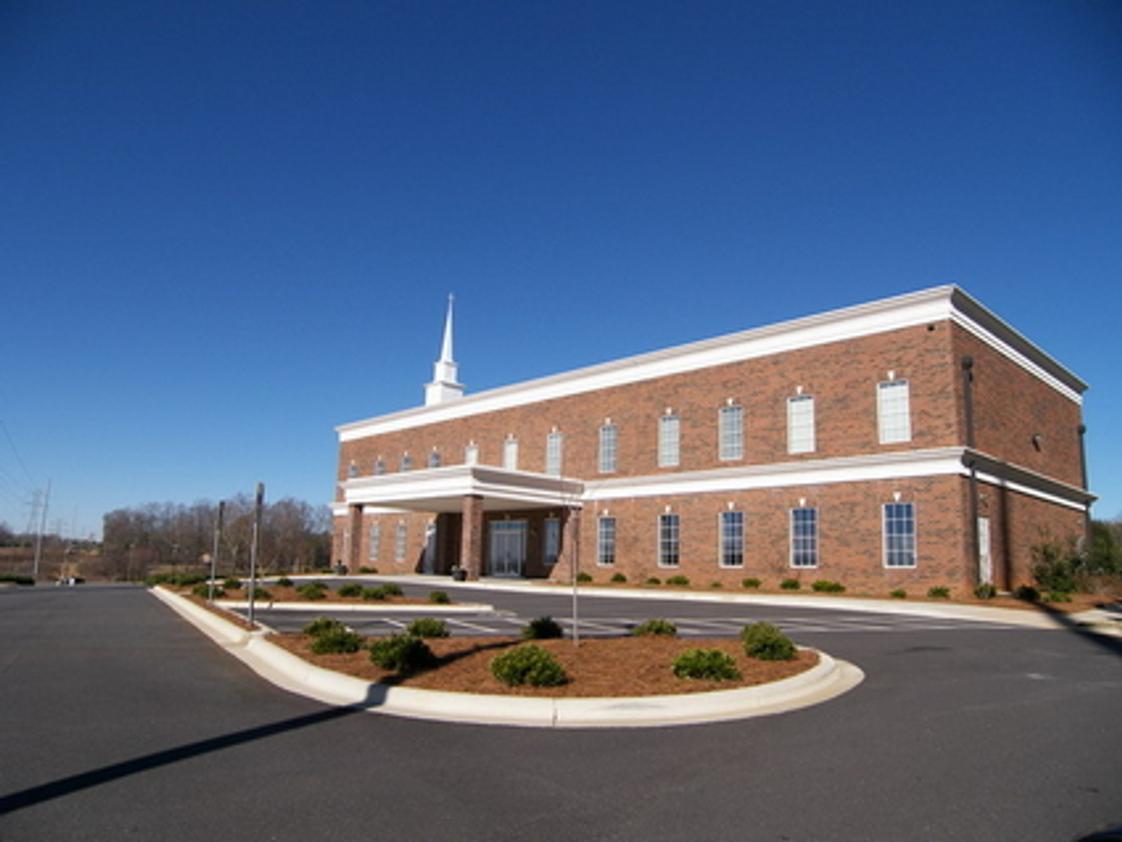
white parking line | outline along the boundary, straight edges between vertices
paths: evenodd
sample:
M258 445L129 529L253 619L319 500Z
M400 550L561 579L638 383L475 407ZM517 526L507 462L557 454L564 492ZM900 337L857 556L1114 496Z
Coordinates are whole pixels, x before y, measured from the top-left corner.
M462 627L487 634L502 634L502 631L496 628L479 625L461 620L447 619L446 623L453 626Z

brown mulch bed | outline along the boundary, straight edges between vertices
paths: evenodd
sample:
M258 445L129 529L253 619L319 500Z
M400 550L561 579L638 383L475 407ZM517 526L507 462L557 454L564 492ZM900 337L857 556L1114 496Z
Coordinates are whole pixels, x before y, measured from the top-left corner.
M183 597L216 615L222 619L235 625L244 630L251 631L255 628L250 625L248 621L236 613L215 605L208 603L206 599L196 596L189 591L178 591L178 595Z
M533 642L552 653L561 663L570 679L567 684L553 688L510 687L497 681L490 672L491 659L525 641L512 637L453 637L426 641L440 660L438 667L403 678L373 665L366 649L352 654L318 655L311 652L309 637L299 634L271 635L270 640L316 665L371 681L416 688L473 693L546 697L616 697L690 693L733 689L776 681L806 671L818 663L818 653L801 650L793 661L760 661L747 657L739 639L683 639L651 636L585 639L576 648L569 639L542 640ZM671 662L684 650L697 647L721 649L733 656L743 676L741 681L704 681L678 678L671 672Z
M388 596L381 600L366 600L361 597L341 597L336 590L327 589L324 593L324 598L319 600L311 600L297 591L295 587L278 587L273 584L260 585L268 590L270 598L261 602L314 602L325 605L336 604L360 604L372 606L385 605L407 605L430 606L435 604L426 599L408 597ZM235 590L226 590L222 599L243 601L248 599L248 588L244 586ZM185 589L181 594L187 595L191 592ZM454 604L456 600L451 600L448 604Z

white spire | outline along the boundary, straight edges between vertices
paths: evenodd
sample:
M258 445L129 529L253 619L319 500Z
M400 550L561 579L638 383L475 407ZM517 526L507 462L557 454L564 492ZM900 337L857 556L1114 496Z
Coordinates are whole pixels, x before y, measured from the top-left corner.
M453 357L453 296L449 294L440 358L434 364L433 381L425 385L425 405L431 405L462 397L464 387L457 381L458 367Z

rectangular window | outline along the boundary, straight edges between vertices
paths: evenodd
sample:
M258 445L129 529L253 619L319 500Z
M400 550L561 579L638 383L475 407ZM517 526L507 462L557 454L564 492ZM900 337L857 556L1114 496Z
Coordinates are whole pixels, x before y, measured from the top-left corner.
M517 470L518 464L518 440L513 437L509 437L504 441L503 448L503 468L509 470Z
M743 407L736 405L720 407L719 414L719 459L724 460L735 460L743 458Z
M374 523L371 527L369 538L368 555L368 560L377 562L380 551L380 540L381 532L380 523Z
M433 449L428 456L428 468L437 468L441 466L441 456L439 452Z
M552 432L547 435L546 450L545 473L552 475L561 475L562 467L563 437L560 432Z
M556 517L547 517L544 522L543 553L544 565L551 566L557 562L559 556L561 532L560 527L560 519Z
M606 424L599 429L599 472L604 473L611 473L616 471L617 457L618 429L616 425Z
M380 456L375 460L374 467L374 475L378 476L386 474L386 464L384 459Z
M658 467L678 467L680 457L680 421L677 415L670 414L661 416L659 423L658 454Z
M659 518L659 545L658 564L662 567L676 567L679 563L679 516L675 514L661 514Z
M914 507L913 503L890 503L883 506L884 561L886 567L900 567L904 568L916 566L916 537Z
M394 555L395 561L402 562L406 559L407 539L407 524L403 521L397 524L395 536Z
M413 465L412 457L408 454L404 454L401 458L400 465L400 471L405 472L411 470Z
M724 567L743 567L744 529L744 516L742 511L726 511L720 513L720 546L719 551L720 565Z
M598 519L597 538L597 564L601 566L610 566L615 564L616 532L616 518L607 516L603 516Z
M788 453L795 454L813 452L815 448L815 406L813 396L800 395L789 398L787 402L788 438Z
M881 445L911 441L909 383L905 379L878 383L877 400L879 438Z
M478 446L473 443L469 443L464 450L464 463L468 465L474 465L478 463L478 455L479 453Z
M349 464L347 470L347 478L354 478L358 476L358 467L355 461L353 459Z
M795 508L790 511L790 542L791 566L797 568L813 568L818 566L818 547L817 508Z

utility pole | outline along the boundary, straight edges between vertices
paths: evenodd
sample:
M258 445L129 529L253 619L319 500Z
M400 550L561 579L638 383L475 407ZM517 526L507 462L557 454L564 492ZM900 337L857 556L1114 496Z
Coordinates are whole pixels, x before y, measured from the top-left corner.
M51 480L48 478L47 488L35 544L33 571L33 578L38 580L43 534L45 529L50 497L51 485Z
M255 614L254 601L257 560L264 493L264 484L259 482L256 487L254 522L252 536L250 566L250 580L248 594L248 618L251 628L255 623Z
M220 546L224 515L225 501L219 501L213 543L213 550L211 556L211 567L208 591L208 601L213 603L217 564Z

